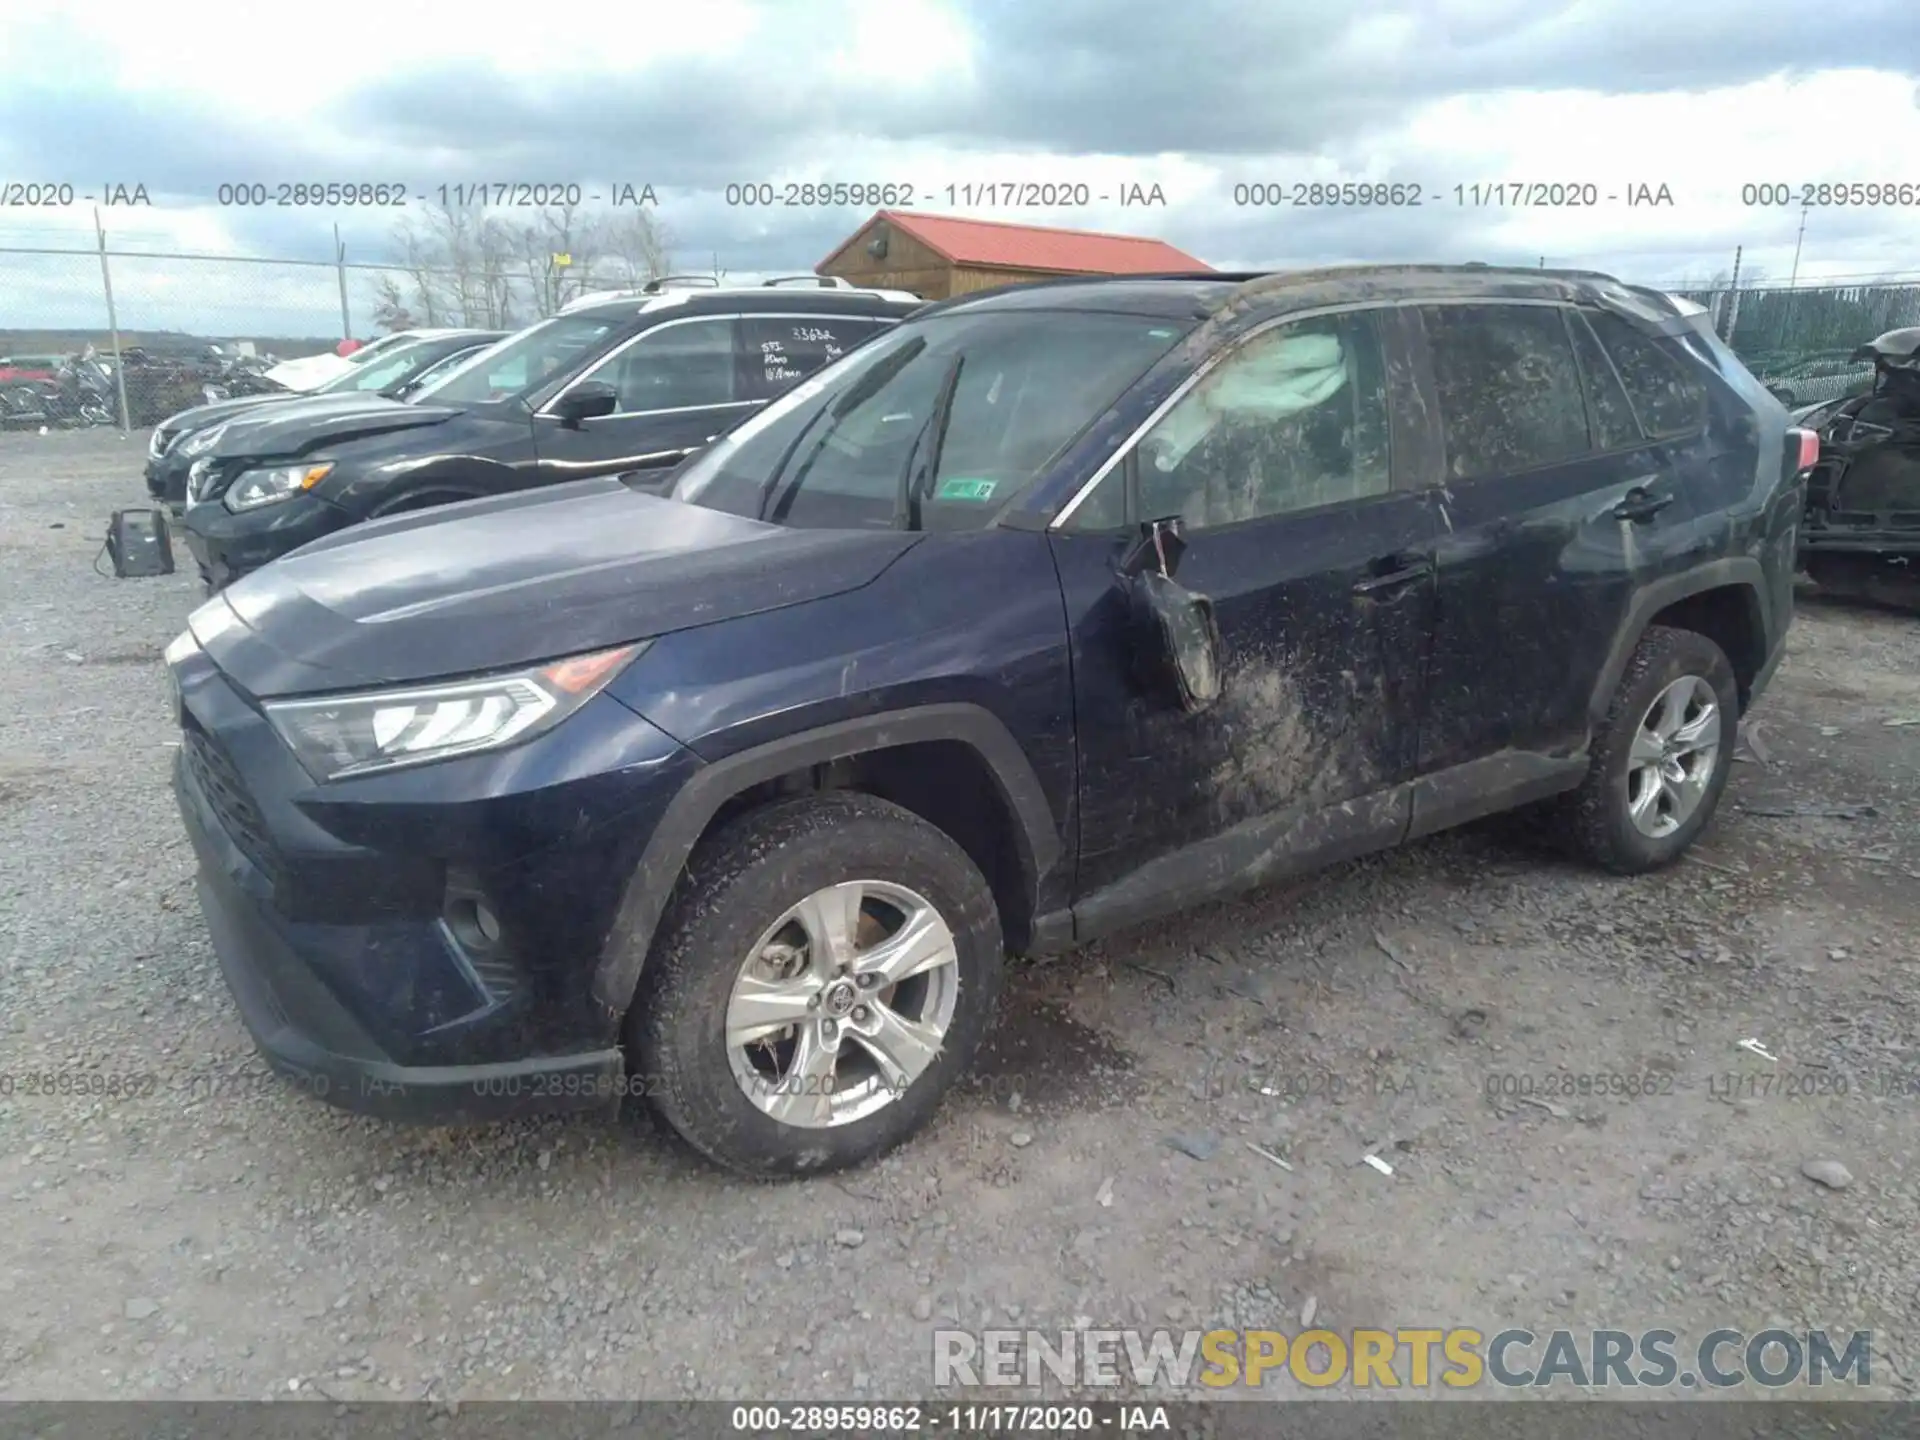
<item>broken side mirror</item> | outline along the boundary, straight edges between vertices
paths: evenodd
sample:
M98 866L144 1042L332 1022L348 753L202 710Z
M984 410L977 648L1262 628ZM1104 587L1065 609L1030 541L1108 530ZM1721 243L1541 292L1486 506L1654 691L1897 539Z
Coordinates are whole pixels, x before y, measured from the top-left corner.
M1121 578L1128 596L1130 641L1135 679L1147 692L1190 713L1202 712L1218 700L1222 690L1221 645L1212 599L1182 587L1173 577L1186 546L1177 518L1143 522L1141 538L1121 561Z

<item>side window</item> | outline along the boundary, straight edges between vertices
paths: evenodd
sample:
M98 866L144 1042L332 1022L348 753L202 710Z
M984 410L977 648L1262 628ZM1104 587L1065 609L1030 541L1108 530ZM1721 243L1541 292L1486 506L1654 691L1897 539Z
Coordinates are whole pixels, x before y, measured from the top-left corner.
M1590 452L1579 370L1561 311L1554 306L1471 305L1423 307L1422 315L1429 341L1451 479L1463 480L1517 473L1574 459Z
M1203 378L1142 439L1134 454L1138 515L1143 519L1179 515L1190 529L1202 529L1384 494L1391 488L1385 372L1375 318L1366 312L1281 325L1244 343ZM1105 517L1116 504L1096 494L1088 497L1095 516Z
M1568 312L1567 319L1584 381L1595 445L1602 450L1624 449L1643 444L1645 439L1613 363L1588 324L1584 312Z
M738 398L734 342L735 322L729 317L665 323L643 334L637 341L607 359L580 378L609 382L619 395L617 414L728 404Z
M744 317L741 322L743 362L742 399L768 399L867 340L878 327L871 320L825 315L817 317Z
M1706 393L1698 381L1653 338L1640 333L1618 315L1598 311L1591 316L1594 329L1614 361L1642 427L1649 436L1670 436L1690 433L1700 428L1705 419Z

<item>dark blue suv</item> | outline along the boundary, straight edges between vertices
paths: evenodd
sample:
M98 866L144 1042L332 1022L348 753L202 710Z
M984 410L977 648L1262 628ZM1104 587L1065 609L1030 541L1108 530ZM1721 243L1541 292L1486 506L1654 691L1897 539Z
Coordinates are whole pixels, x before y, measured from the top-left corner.
M1727 778L1737 723L1781 655L1809 442L1689 305L1597 275L1465 266L1086 280L1021 287L936 305L799 384L680 468L669 499L605 477L381 520L303 548L203 605L169 654L183 732L177 794L200 859L202 905L233 994L271 1063L332 1103L397 1117L476 1118L645 1098L708 1157L753 1174L815 1172L872 1157L926 1120L990 1026L1005 955L1046 950L1533 801L1560 806L1574 846L1622 874L1666 865L1706 826Z

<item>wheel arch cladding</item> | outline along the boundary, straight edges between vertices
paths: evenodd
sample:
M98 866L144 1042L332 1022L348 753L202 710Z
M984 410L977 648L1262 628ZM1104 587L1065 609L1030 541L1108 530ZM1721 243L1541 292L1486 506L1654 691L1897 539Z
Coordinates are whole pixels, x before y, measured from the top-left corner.
M1649 619L1648 624L1692 631L1714 641L1723 650L1733 670L1743 713L1749 701L1752 684L1765 661L1767 652L1766 631L1759 591L1751 585L1733 583L1695 592L1664 607Z
M1748 557L1732 557L1651 582L1636 597L1620 627L1596 683L1589 705L1590 722L1597 725L1605 719L1615 690L1640 639L1655 624L1697 631L1721 645L1734 669L1743 711L1749 700L1751 687L1767 658L1773 628L1767 621L1765 572L1759 561Z
M902 805L951 835L989 880L1014 949L1030 927L1041 880L1059 863L1063 849L1058 828L1032 765L1002 721L981 706L958 702L885 713L830 725L727 756L696 771L669 804L635 868L594 972L594 999L616 1015L629 1009L666 905L694 849L707 834L752 804L788 789L853 787ZM948 765L969 767L949 775L940 769Z

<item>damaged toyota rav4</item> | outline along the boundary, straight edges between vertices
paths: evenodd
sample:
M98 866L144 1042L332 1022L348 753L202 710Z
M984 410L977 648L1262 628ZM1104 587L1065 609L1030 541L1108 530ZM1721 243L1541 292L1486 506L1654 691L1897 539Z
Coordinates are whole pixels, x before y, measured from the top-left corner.
M1057 281L940 303L814 375L681 467L669 499L603 477L374 522L303 548L205 603L168 655L183 739L175 779L215 949L241 1013L270 1063L331 1103L396 1118L474 1119L644 1099L708 1158L755 1175L819 1172L872 1158L924 1124L993 1026L1004 963L1529 803L1561 806L1568 839L1597 865L1628 875L1671 863L1707 825L1726 782L1738 717L1764 689L1782 652L1810 441L1687 304L1598 275L1464 266Z

